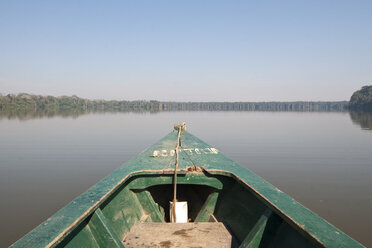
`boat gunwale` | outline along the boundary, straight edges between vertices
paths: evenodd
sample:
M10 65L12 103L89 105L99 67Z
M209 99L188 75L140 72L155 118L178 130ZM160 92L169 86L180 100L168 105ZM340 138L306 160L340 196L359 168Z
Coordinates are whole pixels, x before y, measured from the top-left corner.
M90 215L94 213L94 211L112 195L128 180L134 177L140 176L153 175L166 175L173 176L174 169L167 169L163 170L141 170L135 171L130 173L117 184L99 200L85 212L74 222L45 247L54 247L57 245L77 227L85 219ZM324 243L313 234L309 231L305 229L305 227L297 222L283 211L266 197L248 183L235 174L226 170L212 169L204 170L208 173L214 175L227 176L232 178L236 180L237 182L242 183L260 200L267 204L267 206L281 217L286 220L287 223L292 224L291 226L300 231L304 234L310 238L314 239L316 245L320 245L323 247L327 247ZM201 172L190 172L186 169L178 169L177 172L179 174L185 175L189 173L203 173ZM308 209L304 206L302 204L298 203L309 211L316 215L315 213ZM330 225L334 226L327 221L326 221Z
M154 149L160 149L164 148L173 149L176 136L173 131L159 141L130 160L95 184L25 235L15 242L12 246L17 247L23 247L22 244L26 244L30 247L38 247L42 245L46 247L55 247L115 192L129 179L136 176L146 175L173 175L174 169L164 169L165 157L155 158L152 156ZM325 220L265 180L248 169L243 167L221 153L219 153L216 160L204 155L199 158L193 158L194 162L208 173L215 175L221 175L228 176L245 185L251 192L288 223L306 236L322 247L350 247L351 244L355 247L365 247ZM208 144L189 133L184 138L193 145L209 148ZM176 171L180 173L193 173L182 167ZM149 167L155 169L142 169L146 163L150 163ZM336 232L331 235L324 235L323 232ZM80 208L76 208L75 203L81 204ZM320 226L322 228L321 232L317 232Z

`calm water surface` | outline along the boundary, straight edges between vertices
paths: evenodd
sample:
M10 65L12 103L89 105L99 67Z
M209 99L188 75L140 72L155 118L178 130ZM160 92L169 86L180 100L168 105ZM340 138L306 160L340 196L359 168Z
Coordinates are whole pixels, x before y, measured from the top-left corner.
M217 148L226 155L267 180L366 246L372 246L372 131L362 127L346 113L249 112L167 112L169 113L145 114L124 113L110 114L90 114L77 117L33 119L23 121L0 118L0 247L8 246L28 232L108 174L170 132L174 123L186 121L188 127L188 131Z

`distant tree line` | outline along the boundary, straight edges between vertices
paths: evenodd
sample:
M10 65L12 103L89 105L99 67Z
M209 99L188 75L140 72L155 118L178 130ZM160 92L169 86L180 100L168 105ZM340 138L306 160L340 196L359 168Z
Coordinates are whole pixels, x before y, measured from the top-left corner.
M12 94L4 95L0 95L0 111L26 111L24 112L41 110L50 111L55 111L60 112L72 110L81 111L126 111L124 112L133 111L152 111L156 112L159 111L159 101L118 101L92 100L76 97L78 96L61 96L57 97L51 96L31 95L31 94L22 93L17 95Z
M299 101L297 102L161 102L161 111L305 111L309 112L314 111L346 111L348 108L348 101L328 102L315 102Z
M0 94L0 114L3 116L23 116L27 118L58 115L65 116L76 116L87 113L94 112L151 112L153 113L163 111L347 111L349 103L347 101L331 102L307 102L303 101L295 102L171 102L149 101L140 100L136 101L119 101L93 100L81 98L74 96L61 96L60 97L35 95L23 93L17 95L13 94L4 95Z
M349 105L350 109L355 110L372 111L372 85L368 86L364 86L359 90L353 93L350 100Z

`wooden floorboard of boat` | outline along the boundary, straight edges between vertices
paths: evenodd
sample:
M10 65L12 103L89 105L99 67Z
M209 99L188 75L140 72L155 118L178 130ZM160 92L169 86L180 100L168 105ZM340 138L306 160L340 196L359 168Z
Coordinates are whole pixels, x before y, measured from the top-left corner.
M232 247L232 236L221 222L203 222L201 223L138 223L134 225L124 239L123 243L126 248L149 247L158 247L171 248L175 247L196 248L212 247L221 248L228 248Z

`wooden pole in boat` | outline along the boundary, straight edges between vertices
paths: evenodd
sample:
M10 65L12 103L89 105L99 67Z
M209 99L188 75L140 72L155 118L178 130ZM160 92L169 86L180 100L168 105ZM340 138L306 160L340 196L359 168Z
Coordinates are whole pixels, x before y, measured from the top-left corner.
M177 200L177 172L179 161L179 154L180 138L181 130L184 129L185 129L185 123L184 123L180 125L175 125L175 130L176 128L178 129L178 133L176 147L175 146L176 160L174 174L174 192L173 196L172 209L171 214L172 212L171 220L172 224L176 222L176 218L175 207Z

